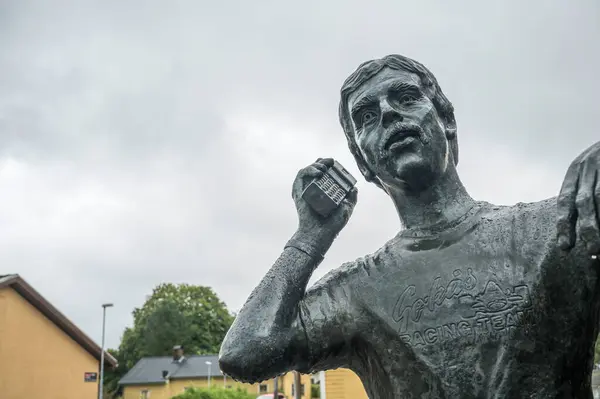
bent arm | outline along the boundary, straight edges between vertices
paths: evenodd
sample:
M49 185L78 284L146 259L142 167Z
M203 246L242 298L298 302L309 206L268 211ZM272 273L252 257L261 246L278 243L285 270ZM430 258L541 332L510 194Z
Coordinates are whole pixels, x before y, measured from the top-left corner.
M312 273L321 261L321 256L309 256L310 251L288 246L252 293L233 323L222 344L219 356L219 364L223 372L240 381L252 383L265 380L294 369L310 369L311 356L306 331L301 318L302 307L307 285ZM335 237L322 237L296 233L290 242L309 242L308 247L319 248L328 249Z

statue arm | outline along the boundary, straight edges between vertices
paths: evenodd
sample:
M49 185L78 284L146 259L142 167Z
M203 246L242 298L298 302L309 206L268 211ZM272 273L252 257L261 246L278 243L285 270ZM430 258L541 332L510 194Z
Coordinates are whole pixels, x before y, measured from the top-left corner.
M348 309L347 296L347 285L336 280L306 292L306 287L314 270L321 261L294 247L287 247L266 275L252 293L233 323L222 344L219 356L220 369L226 374L240 381L252 383L265 380L292 370L307 372L314 369L316 365L341 366L345 360L343 355L346 339L343 332L351 328L347 323L340 323L341 313ZM314 342L312 337L317 337L318 342ZM336 356L328 356L334 352Z
M557 200L558 210L557 234L559 247L566 251L571 251L579 241L586 249L585 258L592 257L597 260L600 255L600 141L587 149L574 160L567 171L560 193Z

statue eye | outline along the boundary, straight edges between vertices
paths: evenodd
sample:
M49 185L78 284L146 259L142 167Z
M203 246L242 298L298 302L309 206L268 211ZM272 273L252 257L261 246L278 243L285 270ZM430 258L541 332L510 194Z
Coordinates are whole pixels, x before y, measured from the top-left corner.
M410 103L416 102L419 98L418 97L411 94L403 94L398 100L401 104Z
M362 114L361 121L363 125L365 125L372 122L377 118L377 114L373 111L366 111Z

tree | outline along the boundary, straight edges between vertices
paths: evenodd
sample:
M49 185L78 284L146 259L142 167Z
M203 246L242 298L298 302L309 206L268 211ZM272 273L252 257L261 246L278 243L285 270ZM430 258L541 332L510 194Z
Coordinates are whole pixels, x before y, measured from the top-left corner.
M148 355L157 354L168 354L172 349L173 345L178 344L183 344L187 347L197 346L195 342L193 324L190 319L186 318L179 305L172 299L168 299L159 303L149 315L140 330L141 334L137 337L139 345L144 353Z
M311 387L311 398L316 399L320 398L320 385L318 384L312 384Z
M207 388L191 388L185 392L176 396L175 396L170 399L255 399L256 395L249 394L247 391L239 389Z
M183 345L186 354L217 354L222 341L233 320L233 316L210 287L181 284L164 283L156 286L141 308L133 309L134 325L125 329L118 351L111 352L119 362L118 368L106 374L105 385L114 391L118 386L118 380L128 372L142 357L170 355L174 345Z
M104 377L104 394L103 396L107 399L111 399L116 398L119 391L118 381L126 372L122 364L118 364L117 368L106 367ZM108 349L107 352L117 359L119 359L119 351L114 349Z
M207 287L184 284L176 285L168 283L157 286L141 308L133 309L134 326L124 333L120 349L126 349L132 356L127 360L137 362L141 357L150 356L169 355L173 346L179 344L184 346L186 353L201 354L211 354L218 353L222 341L233 320L232 316L211 288Z

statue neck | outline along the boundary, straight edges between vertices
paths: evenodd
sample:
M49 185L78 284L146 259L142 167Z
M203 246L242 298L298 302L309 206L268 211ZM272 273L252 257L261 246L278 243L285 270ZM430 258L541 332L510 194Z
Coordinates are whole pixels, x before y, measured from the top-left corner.
M449 223L458 219L466 214L476 203L467 192L460 179L455 168L450 167L447 172L426 189L418 192L413 192L404 188L388 188L388 192L395 204L401 223L408 229L420 229L439 224Z

